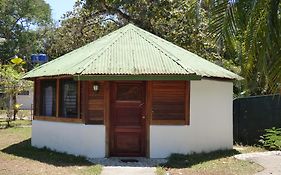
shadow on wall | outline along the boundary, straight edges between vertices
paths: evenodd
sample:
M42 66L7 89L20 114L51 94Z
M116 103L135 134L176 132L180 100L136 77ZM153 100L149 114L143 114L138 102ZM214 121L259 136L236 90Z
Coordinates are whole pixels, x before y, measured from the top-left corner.
M16 156L30 159L42 162L42 163L51 164L55 166L59 166L63 167L68 166L89 166L93 165L93 164L86 160L86 158L79 156L75 156L64 153L60 153L52 151L51 150L46 148L40 149L31 146L31 139L28 139L21 142L12 145L8 147L1 150L1 152L9 154Z
M163 166L169 168L188 168L194 165L201 164L201 163L217 159L230 157L235 155L237 154L241 154L240 152L234 149L230 149L232 150L221 150L208 153L203 153L197 154L197 153L185 155L181 154L173 154L168 158L168 162L162 165Z

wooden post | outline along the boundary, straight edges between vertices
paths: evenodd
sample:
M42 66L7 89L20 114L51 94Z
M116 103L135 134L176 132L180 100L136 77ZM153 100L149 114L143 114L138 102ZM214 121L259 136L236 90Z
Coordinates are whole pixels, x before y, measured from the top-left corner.
M88 120L87 122L88 108L88 95L89 97L88 91L89 93L88 89L89 83L88 81L83 81L81 82L82 88L82 93L80 99L81 97L81 110L82 122L85 124L87 124Z
M59 98L60 92L59 94L60 88L59 90L60 84L59 85L60 82L58 77L56 80L56 116L58 119L59 115Z
M81 110L80 112L81 108L81 93L80 95L81 91L81 87L80 82L79 80L77 83L77 118L81 118L81 114L80 116Z
M104 156L108 157L109 155L109 145L110 129L110 82L106 81L104 83L104 122L106 130L106 155Z
M146 86L146 116L147 114L146 118L148 119L148 124L149 126L152 121L152 83L154 82L150 81L147 81Z
M146 142L147 146L146 144L146 157L150 157L150 124L152 120L152 81L146 81L146 89L145 93L146 99L146 109L145 107L146 111L146 140L147 138Z
M190 125L190 81L187 81L185 85L186 85L185 96L185 123L186 125Z

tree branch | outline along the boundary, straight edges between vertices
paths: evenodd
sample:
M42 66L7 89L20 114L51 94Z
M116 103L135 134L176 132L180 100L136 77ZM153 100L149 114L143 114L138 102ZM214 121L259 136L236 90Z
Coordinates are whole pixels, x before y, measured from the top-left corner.
M105 0L101 0L100 2L103 9L109 13L116 14L120 16L122 18L128 21L128 22L132 22L137 25L138 25L147 30L161 37L161 35L157 32L155 31L150 22L146 22L143 20L136 19L122 11L121 9L112 7L107 4L106 4Z

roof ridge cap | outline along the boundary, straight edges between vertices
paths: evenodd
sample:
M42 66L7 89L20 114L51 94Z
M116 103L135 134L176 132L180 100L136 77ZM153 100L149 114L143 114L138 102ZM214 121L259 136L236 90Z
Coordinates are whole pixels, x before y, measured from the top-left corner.
M79 74L80 74L91 64L99 58L100 58L100 57L104 52L104 51L108 49L118 41L118 39L122 37L126 33L131 29L129 28L124 28L127 26L123 26L125 27L122 27L115 31L113 32L119 31L120 33L116 38L116 39L111 41L109 45L105 47L98 51L95 55L97 55L95 59L91 60L87 63L85 64L87 65L83 66L82 70L77 71L78 73ZM84 59L82 60L84 60L88 58L94 54L92 54L90 55ZM121 31L121 32L118 30L122 29L125 31Z
M235 74L235 76L241 77L241 76L223 67L218 65L213 62L206 59L198 55L197 54L183 48L173 43L168 41L169 40L165 40L165 39L151 33L147 31L140 28L142 31L143 32L148 35L155 38L156 39L160 40L160 41L165 43L168 44L168 45L180 50L184 52L186 52L195 56L196 58L213 65L220 69L222 69L222 70L227 72L229 74Z
M227 72L229 74L234 74L236 76L240 77L242 76L238 75L235 73L229 70L214 63L206 59L201 57L198 55L183 48L179 46L177 46L177 45L162 38L147 31L141 28L137 27L142 32L147 35L151 37L154 37L156 39L160 40L160 41L165 43L168 44L168 45L180 50L184 52L186 52L195 56L196 58L213 65L222 70ZM173 56L173 54L170 54L168 51L168 54ZM167 50L165 49L160 46L163 50ZM180 63L176 62L178 64L182 66L183 67ZM159 46L158 44L154 42L155 44Z
M168 56L171 60L177 64L188 73L193 73L197 74L192 70L190 70L190 71L184 67L184 66L179 63L174 59L175 58L177 59L177 57L176 57L172 54L171 54L165 49L158 44L153 41L151 41L142 36L137 30L133 29L139 36L147 42L151 44L161 52ZM150 32L148 32L138 27L139 28L135 28L139 30L140 29L141 29L142 33L144 31L148 33ZM154 36L153 34L150 35ZM175 57L174 58L173 58L171 57Z

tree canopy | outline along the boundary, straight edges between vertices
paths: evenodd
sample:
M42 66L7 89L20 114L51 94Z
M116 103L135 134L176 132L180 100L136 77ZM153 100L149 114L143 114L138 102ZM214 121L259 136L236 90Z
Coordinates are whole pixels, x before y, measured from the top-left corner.
M215 42L209 38L208 21L208 9L198 5L200 5L197 0L185 1L184 0L174 1L165 0L161 1L122 1L118 0L112 1L87 1L83 0L76 2L73 10L67 13L61 23L61 27L57 28L49 28L48 44L46 49L47 53L51 58L55 58L77 48L78 48L128 23L133 23L138 26L201 56L210 60L226 66L235 71L239 70L231 62L231 60L226 60L222 59L222 54L218 52Z
M281 14L281 5L280 0L187 0L179 0L175 1L169 0L154 1L142 0L138 1L130 0L78 0L71 11L66 13L59 26L55 26L50 23L50 7L42 0L1 0L0 13L1 17L0 22L0 38L6 38L6 43L1 45L0 54L3 59L7 59L16 54L26 55L43 50L52 60L97 39L129 23L133 23L142 28L182 47L245 77L245 81L236 84L235 90L237 94L252 95L275 93L280 91L281 74L279 70L281 63L281 41L280 36ZM35 30L33 26L37 26Z
M280 0L244 0L234 1L222 0L220 1L216 1L210 2L212 7L211 14L210 32L214 34L214 38L220 46L224 48L230 53L228 57L234 57L231 59L235 60L236 64L240 66L242 70L241 74L245 77L244 88L245 93L249 95L275 93L280 91L281 74L279 69L281 65L281 34L280 36L281 28L281 5Z
M3 63L15 55L18 55L24 58L30 56L31 53L35 53L41 49L42 49L41 44L38 42L42 36L37 31L38 28L42 27L51 22L51 11L49 5L43 0L0 0L0 37L5 39L5 43L0 45L0 58L2 63Z
M9 64L1 65L0 63L0 80L1 78L0 85L0 90L4 95L2 99L0 99L0 103L4 103L5 104L6 102L11 100L11 105L9 103L5 105L6 109L9 111L11 107L13 107L12 108L14 112L14 121L16 118L16 114L19 110L20 104L17 104L17 100L16 95L21 92L25 90L29 90L32 86L32 85L31 81L23 80L22 77L25 71L23 67L24 63L26 62L22 59L17 57L18 58L13 58Z

